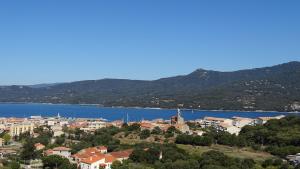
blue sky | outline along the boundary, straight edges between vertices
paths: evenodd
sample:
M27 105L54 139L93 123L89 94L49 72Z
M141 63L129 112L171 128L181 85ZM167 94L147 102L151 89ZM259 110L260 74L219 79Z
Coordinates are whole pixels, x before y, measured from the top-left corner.
M11 0L7 1L0 1L0 85L21 84L29 84L72 81L90 79L112 78L151 79L189 73L198 68L228 71L250 68L268 66L290 61L300 61L300 1L262 0L235 1L231 0L194 0L181 1L173 0L94 0L85 1L73 0L35 0L18 1Z

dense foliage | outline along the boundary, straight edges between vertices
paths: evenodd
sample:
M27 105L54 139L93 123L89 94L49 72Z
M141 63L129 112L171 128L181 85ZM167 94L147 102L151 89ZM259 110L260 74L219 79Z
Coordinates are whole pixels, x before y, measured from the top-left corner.
M136 148L130 157L131 159L121 164L117 162L113 164L113 169L127 169L136 168L143 169L141 168L164 169L211 169L216 169L220 168L224 169L228 168L235 169L249 169L254 168L256 163L250 159L241 159L229 157L222 153L217 151L212 151L206 152L199 156L193 156L188 154L183 150L176 147L176 145L169 144L165 145L158 145L152 144L150 145L136 145Z
M283 157L290 154L295 154L300 152L300 116L289 116L278 120L272 120L268 121L265 125L261 126L247 126L242 129L239 136L245 138L249 144L258 144L262 146L267 146L266 150L270 152L275 155Z
M300 152L300 116L288 116L279 120L269 120L266 124L262 125L252 126L244 126L238 136L222 131L218 131L212 128L211 128L202 136L196 136L183 134L176 137L176 143L181 144L185 144L203 146L209 146L212 144L219 144L224 145L241 147L250 146L255 149L264 149L272 154L283 158L288 155L292 155Z
M57 155L49 155L51 156L46 156L42 158L42 160L44 165L44 169L77 169L77 168L76 164L71 164L68 159L62 157Z

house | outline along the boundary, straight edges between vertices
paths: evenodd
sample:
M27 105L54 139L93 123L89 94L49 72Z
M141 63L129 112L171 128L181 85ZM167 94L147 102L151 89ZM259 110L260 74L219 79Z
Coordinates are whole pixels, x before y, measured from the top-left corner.
M147 129L151 131L152 130L153 130L156 126L150 123L151 122L142 121L140 124L141 130L146 130Z
M45 148L45 145L44 145L40 143L35 143L37 144L34 144L36 150L41 150Z
M295 154L297 155L289 155L286 157L287 161L288 159L290 163L291 162L294 166L295 164L295 166L300 164L300 153Z
M208 117L204 117L203 121L202 122L202 126L207 127L214 126L212 127L217 126L222 123L226 124L230 124L229 125L233 123L233 120L231 119L224 118Z
M45 155L47 156L52 155L58 155L66 158L70 158L71 156L71 149L66 147L56 147L52 149L50 149L45 151Z
M225 123L220 123L217 127L218 130L221 131L225 131L231 134L233 134L238 135L241 130L242 129L235 126Z
M98 146L100 147L95 147L89 148L82 150L76 154L72 156L75 160L75 161L81 169L98 169L102 168L107 169L111 169L111 166L113 162L117 160L121 162L124 160L128 159L133 150L127 150L105 154L101 153L101 151L107 153L107 149L106 151L103 146Z
M107 153L107 147L103 146L99 146L95 147L92 147L84 149L73 155L72 154L73 160L74 162L78 163L83 160L95 155L101 155Z
M58 137L64 134L64 132L62 130L62 126L57 124L53 126L51 126L51 130L53 131L53 135L54 137Z
M253 125L255 124L255 120L254 119L241 117L234 116L233 118L232 116L233 122L233 126L235 126L239 128L241 128L247 125Z
M115 120L117 121L113 121L109 123L110 125L120 128L123 126L124 122L123 120Z
M132 149L127 149L129 150L125 150L116 152L111 152L110 155L111 155L119 161L122 162L124 160L130 159L129 158L130 154L131 155L133 151Z
M274 119L280 119L286 117L283 115L278 115L280 116L270 117L259 117L255 120L255 124L258 125L262 125L266 123L268 121Z

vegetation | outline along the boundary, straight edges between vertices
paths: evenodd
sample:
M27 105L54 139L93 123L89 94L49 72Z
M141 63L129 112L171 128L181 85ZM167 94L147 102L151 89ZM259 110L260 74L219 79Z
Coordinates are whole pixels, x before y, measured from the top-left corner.
M199 69L187 75L160 79L152 81L130 80L108 79L76 82L59 84L40 88L34 88L27 86L5 86L0 88L0 102L17 102L58 103L67 103L76 104L80 103L97 104L106 106L149 107L175 108L180 107L197 109L199 108L209 110L209 109L232 110L266 110L289 111L294 111L298 109L296 105L300 105L300 62L291 62L285 64L257 69L236 71L234 72L222 72Z
M264 149L274 155L284 158L288 155L295 154L300 152L300 116L290 116L277 120L269 120L266 124L262 125L252 126L244 126L238 136L225 132L221 131L217 131L211 127L203 136L194 136L185 134L177 136L176 143L181 144L208 146L212 144L212 143L217 144L232 146L243 147L250 146L256 150L260 150Z
M148 130L142 130L139 124L135 123L129 126L125 123L121 128L113 127L101 128L92 133L87 133L77 129L63 129L67 134L56 138L55 144L51 144L50 140L53 136L49 129L42 127L35 129L35 132L39 134L37 138L32 138L28 133L24 133L16 138L24 144L19 157L11 158L4 167L18 168L18 162L27 162L32 159L42 158L45 169L59 168L60 169L74 169L77 167L70 164L68 160L58 156L52 156L42 157L40 151L36 151L34 147L34 143L44 143L48 149L60 145L66 145L71 147L73 154L85 148L95 146L104 145L108 147L108 151L127 149L132 148L133 152L130 156L130 158L122 163L117 162L113 163L112 169L212 169L260 169L264 168L269 169L298 169L300 166L293 167L286 162L282 160L286 155L299 153L300 123L300 116L289 116L278 120L270 120L265 125L249 126L245 126L238 136L211 128L207 128L202 136L183 134L174 127L167 128L167 131L163 131L156 127L152 131ZM166 141L162 145L162 140L156 141L152 140L157 137ZM192 124L188 124L198 130L199 126ZM130 144L119 141L126 138Z
M275 155L279 156L283 158L287 155L299 153L300 151L300 116L289 116L278 120L272 120L268 121L265 125L261 126L248 126L244 127L240 133L240 137L242 137L249 142L250 145L257 144L262 146L266 146L266 150L271 153Z
M76 164L71 164L68 159L62 157L57 155L52 155L44 157L42 159L44 166L45 169L77 169L77 168Z

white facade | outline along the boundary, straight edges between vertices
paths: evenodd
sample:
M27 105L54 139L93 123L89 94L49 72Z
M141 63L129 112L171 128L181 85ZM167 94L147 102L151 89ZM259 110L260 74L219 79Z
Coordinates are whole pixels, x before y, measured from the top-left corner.
M249 118L237 117L233 117L233 126L237 126L235 127L241 128L247 125L254 125L255 121L254 119Z
M23 133L28 132L32 133L31 134L33 133L34 125L33 123L28 122L25 122L17 124L12 124L10 127L10 134L13 138L13 136L18 136Z
M106 163L105 162L105 158L102 159L91 163L87 163L81 162L80 165L80 169L100 169L100 164ZM110 167L108 168L108 166L107 165L105 169L106 169L110 169Z
M69 149L63 149L59 147L58 148L54 148L52 151L54 152L51 154L56 155L57 155L67 158L71 157L71 153Z
M102 121L92 121L94 122L89 122L88 124L88 128L92 130L95 130L106 127L106 123Z

